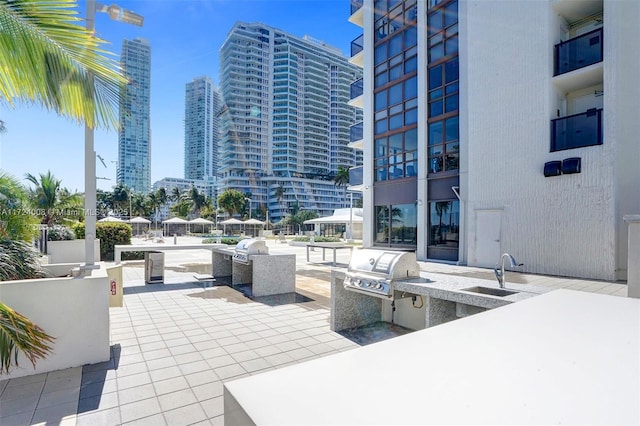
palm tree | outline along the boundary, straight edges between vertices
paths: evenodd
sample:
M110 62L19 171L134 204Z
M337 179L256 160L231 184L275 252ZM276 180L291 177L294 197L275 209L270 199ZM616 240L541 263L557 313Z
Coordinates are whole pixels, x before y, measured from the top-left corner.
M116 109L121 89L127 82L115 59L104 56L107 52L102 49L105 42L77 23L82 20L77 15L75 1L63 0L40 1L22 0L0 1L0 21L2 30L0 40L0 63L2 67L2 77L0 81L0 102L13 106L17 103L37 104L91 127L116 127L118 120ZM53 339L26 318L4 305L0 305L0 371L8 371L13 362L17 364L18 351L22 351L34 365L37 359L43 358L51 349L47 343Z
M117 109L120 90L127 82L116 60L107 56L103 46L107 43L79 24L83 20L78 15L76 2L72 0L33 1L29 0L0 1L0 18L3 36L0 40L0 60L3 77L0 81L0 99L13 106L17 103L31 104L35 103L92 128L101 127L116 127L118 122Z
M206 194L202 193L193 185L188 192L188 197L191 203L192 210L196 217L199 217L200 211L206 204Z
M42 224L51 225L55 222L60 220L65 214L65 212L78 207L81 202L80 194L72 193L67 189L61 187L61 180L57 179L49 170L46 174L40 174L38 178L31 174L27 173L24 177L36 187L30 190L30 194L33 206L37 210L41 212Z
M334 183L334 185L339 187L343 186L348 185L349 181L349 168L348 168L344 166L339 166L336 174L333 179Z
M120 183L114 188L112 199L114 210L124 210L128 208L129 199L130 195L130 190L124 184ZM131 215L131 212L128 213Z
M38 223L38 219L30 214L16 214L31 211L28 207L28 194L26 188L15 178L7 174L0 172L0 240L9 239L13 240L30 241L36 234L34 225Z
M182 193L178 187L173 187L170 198L172 201L177 202L182 198Z
M218 196L218 206L227 212L230 219L234 213L242 211L246 203L245 198L245 194L237 190L228 189Z
M285 190L281 183L276 189L275 192L275 196L277 200L279 205L280 205L281 213L282 215L282 201L284 197L285 193Z

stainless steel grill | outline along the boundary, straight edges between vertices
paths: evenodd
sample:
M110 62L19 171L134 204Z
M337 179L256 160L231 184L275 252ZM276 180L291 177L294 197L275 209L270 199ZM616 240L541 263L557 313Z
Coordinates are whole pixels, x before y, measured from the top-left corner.
M415 253L409 252L388 251L364 249L353 251L344 282L345 289L391 300L394 296L394 282L403 279L419 278L419 266L417 262Z
M249 256L251 255L268 254L269 252L265 242L266 241L254 239L243 239L235 246L235 250L232 258L234 262L240 263L248 265L250 262Z

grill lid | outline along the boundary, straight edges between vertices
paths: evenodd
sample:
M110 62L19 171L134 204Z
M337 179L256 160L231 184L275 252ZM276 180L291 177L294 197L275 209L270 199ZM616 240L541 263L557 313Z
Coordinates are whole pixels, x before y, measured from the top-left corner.
M269 253L268 247L266 246L266 242L262 240L252 239L244 239L239 241L235 247L235 252L241 252L248 255L267 254Z
M415 253L410 252L387 251L367 249L360 249L353 252L350 263L347 271L354 274L377 275L389 279L399 279L404 278L419 277L419 266L417 263Z

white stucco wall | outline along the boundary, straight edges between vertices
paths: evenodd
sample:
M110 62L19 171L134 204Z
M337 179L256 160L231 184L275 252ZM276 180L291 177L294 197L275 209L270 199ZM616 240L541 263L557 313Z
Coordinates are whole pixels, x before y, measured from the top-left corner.
M534 273L606 279L614 279L616 267L616 226L614 188L614 174L615 142L605 133L604 145L550 153L550 120L556 116L558 94L552 80L554 44L558 42L559 21L549 2L533 0L509 1L470 0L465 2L466 13L461 16L461 142L462 156L468 159L462 163L461 193L466 206L467 250L462 254L469 265L474 265L476 249L475 211L479 209L502 209L500 249L512 254L525 265L522 270ZM569 158L582 157L582 173L545 178L543 174L544 162Z
M604 130L606 137L605 141L614 145L615 152L613 173L616 179L615 188L615 215L617 239L617 257L618 279L627 279L628 241L628 226L623 220L624 215L640 214L640 85L637 80L640 75L640 56L637 51L640 40L640 1L604 1L604 48L605 56L604 71L605 113ZM630 258L629 262L640 263L640 258Z
M102 269L93 272L93 276L88 278L55 278L39 280L28 280L0 282L0 300L41 327L44 331L55 338L52 353L45 359L38 362L35 370L22 353L19 357L19 367L12 369L8 375L3 375L2 379L13 378L106 361L110 359L109 334L109 287L106 271Z

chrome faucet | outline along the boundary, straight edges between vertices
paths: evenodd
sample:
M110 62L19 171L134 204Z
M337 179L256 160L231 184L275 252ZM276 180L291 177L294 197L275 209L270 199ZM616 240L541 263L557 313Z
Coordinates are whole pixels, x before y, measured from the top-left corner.
M495 269L494 267L494 272L498 281L500 288L505 288L504 282L505 268L505 260L509 258L510 267L515 267L522 266L522 263L518 263L513 256L507 253L503 253L500 260L502 268L498 269L499 264L496 264Z

